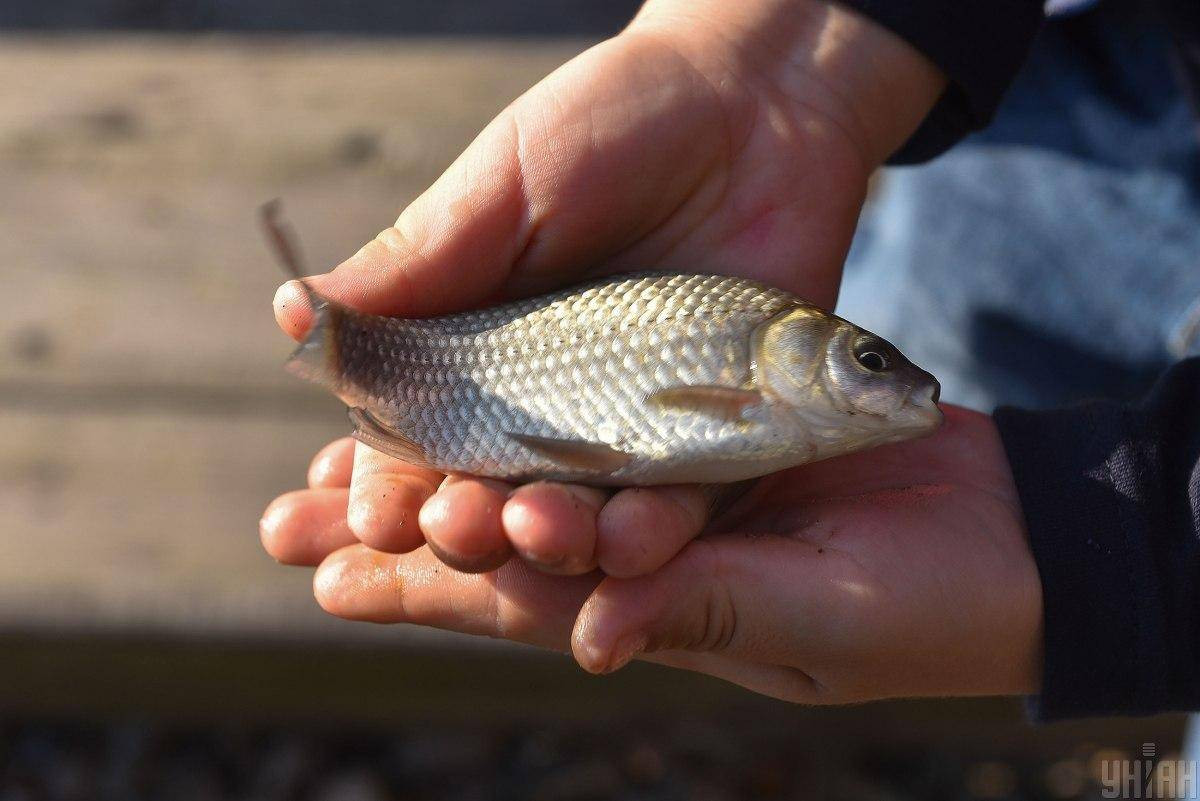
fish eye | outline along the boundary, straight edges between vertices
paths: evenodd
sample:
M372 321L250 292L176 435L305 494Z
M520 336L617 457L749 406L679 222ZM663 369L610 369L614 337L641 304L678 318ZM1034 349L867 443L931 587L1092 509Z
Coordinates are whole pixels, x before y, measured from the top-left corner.
M888 369L889 365L888 361L884 355L874 351L866 351L857 355L858 362L868 369L874 372L882 372Z
M889 350L885 343L877 340L868 340L859 344L854 350L854 357L862 367L872 372L885 372L892 368L892 360L889 354Z

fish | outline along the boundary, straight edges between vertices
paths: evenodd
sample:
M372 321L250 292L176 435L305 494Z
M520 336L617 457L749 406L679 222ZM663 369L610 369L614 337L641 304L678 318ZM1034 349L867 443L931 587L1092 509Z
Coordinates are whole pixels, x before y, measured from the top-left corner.
M932 433L942 423L937 379L911 362L891 343L793 294L747 278L700 273L651 271L601 277L566 289L477 310L418 320L367 315L322 297L304 283L316 320L286 364L290 371L331 391L348 406L355 439L385 454L433 470L520 482L554 480L604 486L739 482L802 464Z

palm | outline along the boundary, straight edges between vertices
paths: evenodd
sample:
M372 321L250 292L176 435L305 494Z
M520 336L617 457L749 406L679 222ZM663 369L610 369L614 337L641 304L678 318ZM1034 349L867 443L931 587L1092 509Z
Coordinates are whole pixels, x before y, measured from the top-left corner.
M578 189L579 217L590 218L586 237L561 245L577 266L602 261L606 270L652 267L698 269L743 274L788 288L832 305L837 274L856 221L866 186L867 165L817 99L800 103L769 77L702 64L702 54L684 54L658 37L629 35L603 44L554 75L515 106L514 117L526 140L540 142L554 157L560 192ZM585 98L584 103L555 102L561 85L570 85L570 97ZM550 279L561 284L561 272Z
M934 436L777 473L762 480L700 538L685 543L660 567L618 578L597 573L552 576L523 560L512 560L495 572L476 576L434 570L437 560L426 547L404 554L384 554L337 538L313 549L311 513L316 500L283 503L284 510L302 510L270 528L267 549L286 562L323 563L316 576L317 597L328 612L351 619L416 623L573 651L584 667L598 672L618 667L630 657L629 638L645 659L720 676L769 695L810 702L846 701L897 695L1030 691L1035 681L1041 605L1039 578L1025 542L1021 515L1003 451L989 417L947 406L947 424ZM630 552L654 552L665 534L662 525L624 528L617 534ZM331 530L345 532L345 507L327 509ZM315 488L298 496L335 491ZM331 472L348 475L348 463Z
M823 686L854 696L871 697L879 692L870 682L886 676L891 693L899 686L906 694L971 688L970 682L996 658L993 650L962 651L964 645L992 641L997 649L1006 649L1036 628L1040 605L1037 580L1025 540L1019 504L1001 447L987 417L949 406L946 425L935 436L786 471L766 478L720 525L717 547L739 547L724 536L764 534L779 539L780 550L763 553L763 569L775 576L783 563L793 585L802 585L807 607L822 609L820 642L843 641L843 649L823 648L793 663ZM1009 620L1011 630L977 631L997 620ZM970 660L975 670L963 684L964 660ZM911 666L902 678L890 666Z
M703 52L683 54L677 45L646 33L627 33L596 46L557 70L507 108L428 191L410 205L394 226L329 275L314 279L322 293L374 314L426 315L467 308L492 298L528 294L572 283L587 274L635 269L672 268L744 275L789 289L825 306L833 306L842 263L861 207L870 167L860 150L846 135L833 99L814 82L797 91L743 65L738 73ZM293 334L307 327L304 303L290 303L280 323Z

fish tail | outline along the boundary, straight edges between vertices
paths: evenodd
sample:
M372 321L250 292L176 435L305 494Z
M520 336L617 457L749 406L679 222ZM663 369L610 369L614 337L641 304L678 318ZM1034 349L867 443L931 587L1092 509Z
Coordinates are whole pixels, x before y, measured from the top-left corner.
M281 216L282 202L277 197L260 206L260 219L269 243L283 268L305 291L314 317L312 325L299 345L286 362L287 369L298 376L324 385L336 391L339 373L337 341L337 333L345 314L344 308L321 296L312 286L303 269L295 235Z
M298 346L289 357L285 365L288 370L299 377L321 384L336 392L340 388L339 350L337 346L339 329L344 315L341 307L326 301L314 307L315 318L314 323Z

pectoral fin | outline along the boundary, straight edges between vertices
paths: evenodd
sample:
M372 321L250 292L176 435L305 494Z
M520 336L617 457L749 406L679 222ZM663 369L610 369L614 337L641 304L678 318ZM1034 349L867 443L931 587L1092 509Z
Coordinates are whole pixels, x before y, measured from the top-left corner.
M689 412L703 414L725 422L739 422L748 408L763 402L763 396L758 391L715 385L700 385L669 388L652 393L647 400L658 407L679 412Z
M597 443L581 440L556 438L508 432L507 435L527 448L560 465L567 470L585 473L609 474L628 464L632 456L602 443Z
M429 466L424 450L421 446L404 436L388 429L376 418L364 409L353 407L348 409L348 414L355 428L352 434L353 438L382 453L415 465Z

